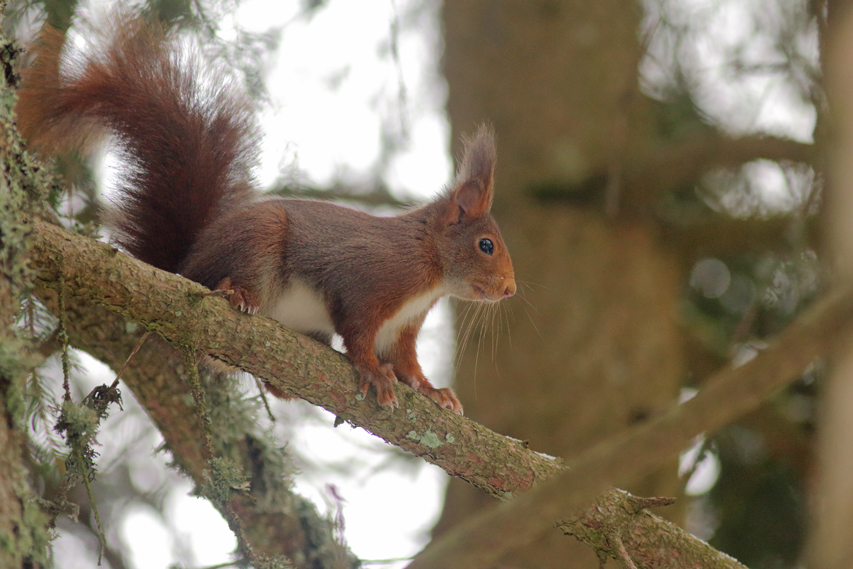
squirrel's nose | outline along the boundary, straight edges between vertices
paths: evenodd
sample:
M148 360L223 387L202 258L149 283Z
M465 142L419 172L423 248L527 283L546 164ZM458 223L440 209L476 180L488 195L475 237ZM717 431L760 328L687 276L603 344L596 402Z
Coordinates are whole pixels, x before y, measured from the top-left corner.
M506 298L510 297L514 295L516 291L516 284L514 278L510 278L508 282L505 283L505 289L504 287L503 297Z

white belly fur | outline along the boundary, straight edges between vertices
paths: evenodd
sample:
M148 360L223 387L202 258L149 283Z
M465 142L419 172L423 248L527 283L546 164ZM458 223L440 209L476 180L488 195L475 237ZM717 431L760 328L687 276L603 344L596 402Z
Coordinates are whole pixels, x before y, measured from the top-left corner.
M298 279L292 279L284 293L276 299L266 315L276 320L285 326L301 333L320 332L331 335L335 332L331 318L327 310L322 295Z
M293 279L285 291L265 313L285 326L301 333L320 332L331 335L335 333L333 322L327 310L322 295L298 279ZM410 300L379 328L375 341L375 353L380 356L387 355L396 340L399 330L414 321L428 310L437 299L444 294L439 286Z
M393 346L399 330L414 321L428 310L439 297L443 295L443 290L439 287L411 299L401 307L401 309L382 325L377 334L374 347L375 353L380 356L388 354Z

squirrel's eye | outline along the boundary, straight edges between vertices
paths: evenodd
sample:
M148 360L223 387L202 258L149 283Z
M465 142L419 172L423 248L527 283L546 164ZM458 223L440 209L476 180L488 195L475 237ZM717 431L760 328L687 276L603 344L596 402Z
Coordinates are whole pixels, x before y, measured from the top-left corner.
M484 238L479 241L478 245L481 251L489 255L492 255L494 251L494 245L492 241L488 238Z

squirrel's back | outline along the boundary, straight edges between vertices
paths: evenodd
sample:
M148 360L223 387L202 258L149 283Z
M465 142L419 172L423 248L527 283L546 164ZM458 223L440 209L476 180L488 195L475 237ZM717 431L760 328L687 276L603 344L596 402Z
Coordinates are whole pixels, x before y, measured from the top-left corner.
M213 70L205 69L157 25L125 17L116 17L109 32L90 31L94 49L85 54L63 52L65 35L51 28L43 33L34 51L35 61L24 73L17 109L21 131L32 146L51 153L81 149L92 135L106 131L114 134L125 165L121 173L117 215L113 216L114 236L119 245L144 262L172 272L177 272L203 227L234 204L252 199L254 193L250 171L256 159L257 135L249 103L234 93L229 81Z

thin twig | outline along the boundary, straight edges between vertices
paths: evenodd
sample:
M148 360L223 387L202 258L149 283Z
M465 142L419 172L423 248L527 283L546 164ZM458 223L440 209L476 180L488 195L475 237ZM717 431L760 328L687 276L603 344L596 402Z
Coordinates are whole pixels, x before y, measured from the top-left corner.
M91 485L90 476L91 468L88 472L84 473L82 477L83 481L96 523L97 529L97 534L99 543L98 560L97 565L100 566L103 554L106 549L106 537L100 519L99 514L92 490ZM86 464L80 448L75 448L75 453L80 464Z
M266 390L262 382L256 378L254 378L257 387L259 391L259 395L266 412L271 423L275 423L276 419L272 412L268 399L266 395Z
M146 331L142 336L137 344L119 371L109 388L110 390L114 390L117 386L120 379L123 373L134 356L139 350L149 335L151 331Z
M212 438L212 425L207 413L205 394L201 386L195 354L193 350L189 348L184 348L185 364L187 369L188 379L195 405L197 420L203 434L203 446L208 462L215 457L215 453Z
M65 307L65 280L62 276L59 280L59 292L58 296L59 310L59 340L62 347L61 359L63 374L63 379L64 401L71 401L70 382L70 364L68 352L68 337L65 325L66 314Z

